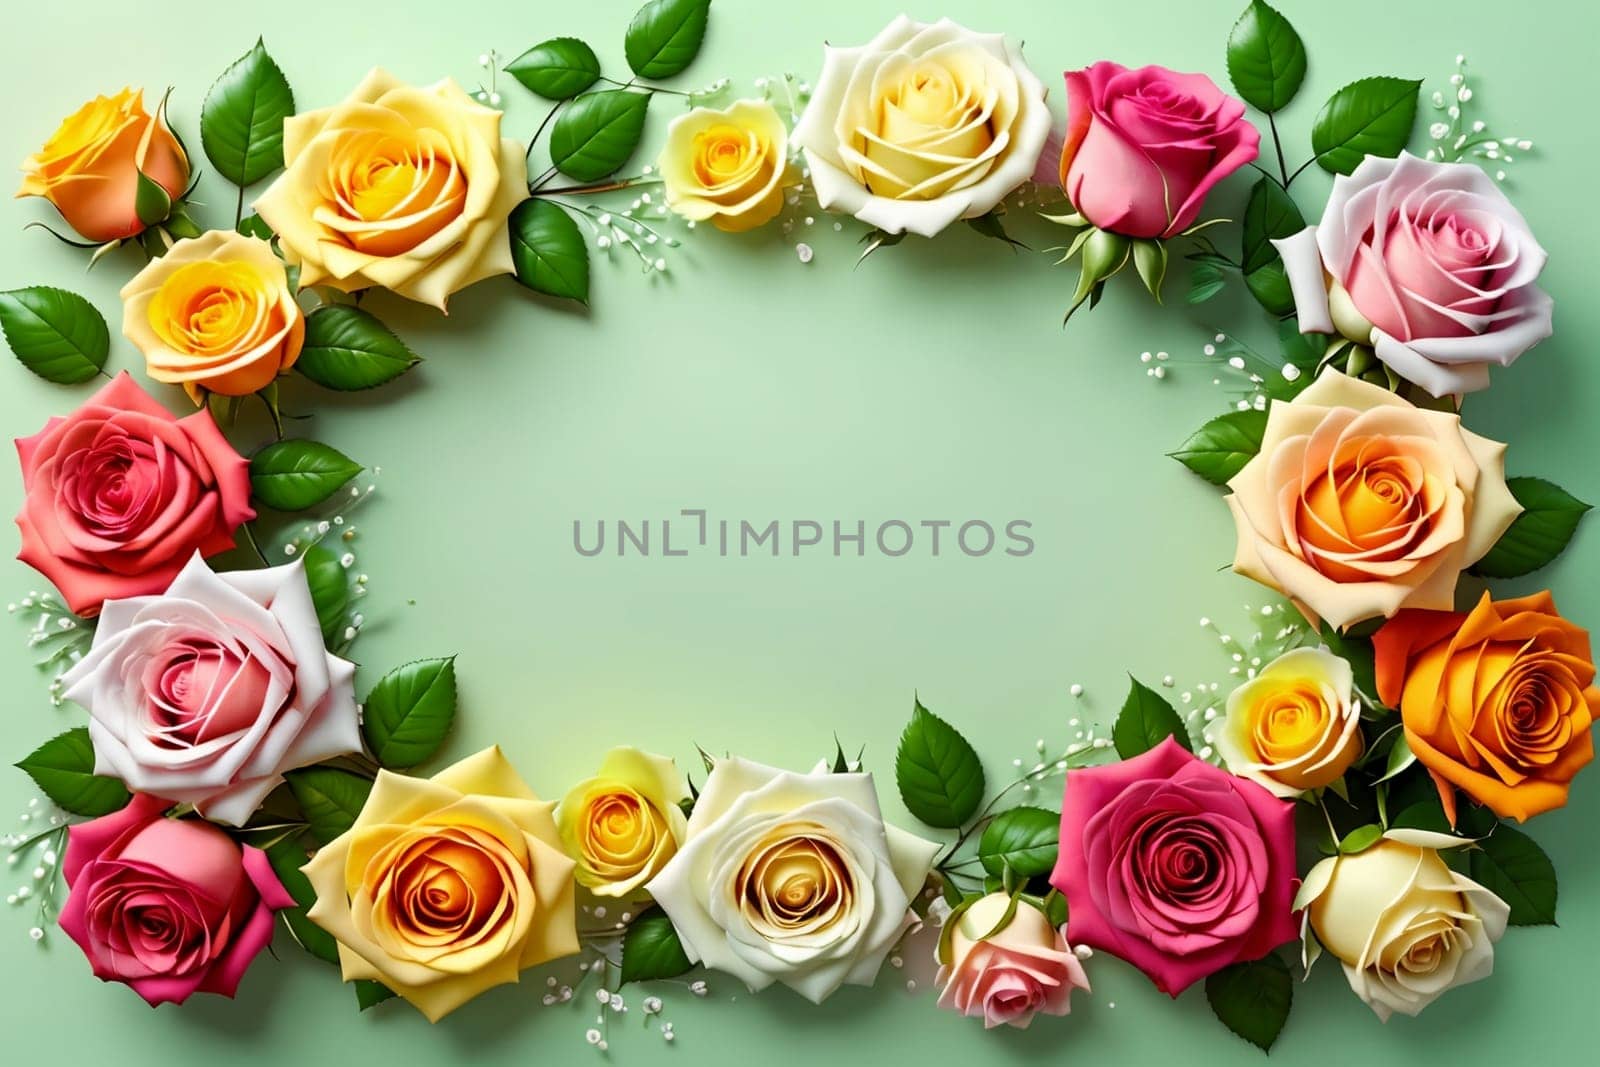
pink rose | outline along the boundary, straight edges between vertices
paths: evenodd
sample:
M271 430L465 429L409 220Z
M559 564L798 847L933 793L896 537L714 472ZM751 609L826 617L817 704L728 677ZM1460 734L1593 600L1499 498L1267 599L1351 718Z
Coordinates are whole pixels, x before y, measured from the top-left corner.
M125 983L153 1006L166 1002L181 1003L197 991L232 997L247 967L272 938L275 911L295 903L274 874L265 854L257 848L239 845L220 829L197 820L164 818L167 801L139 794L123 810L70 828L62 870L70 891L59 918L61 928L82 948L98 978Z
M1083 966L1068 944L1063 932L1053 927L1043 911L1029 902L1019 901L1009 922L996 929L1011 904L1006 893L991 893L974 902L951 920L947 957L942 963L935 980L941 988L938 1006L984 1020L986 1029L1004 1024L1026 1029L1035 1014L1066 1015L1070 1010L1069 998L1073 989L1090 990Z
M1367 346L1398 374L1439 397L1487 388L1489 365L1508 365L1551 332L1553 300L1535 284L1547 257L1525 221L1492 180L1475 165L1427 162L1405 153L1397 159L1367 157L1351 175L1338 177L1320 223L1277 242L1293 289L1302 333L1338 333Z
M21 531L20 559L37 569L59 589L70 610L81 615L97 614L103 600L161 592L196 551L209 557L234 547L234 530L253 516L247 462L227 443L207 411L177 419L122 372L70 416L52 418L38 434L17 440L26 497L16 521Z
M1224 93L1203 74L1181 74L1155 65L1133 70L1103 60L1081 71L1067 72L1067 128L1056 174L1048 173L1045 159L1035 180L1058 181L1076 210L1096 227L1134 238L1167 238L1184 230L1196 222L1206 197L1218 182L1258 157L1259 133L1244 117L1245 105Z
M196 555L162 596L106 601L89 653L62 677L66 697L88 709L97 773L119 777L133 790L191 803L208 819L242 826L288 770L361 749L353 684L354 664L327 653L302 563L260 570L215 573Z
M1060 854L1050 882L1067 896L1074 940L1122 958L1145 972L1160 990L1175 997L1191 984L1233 963L1254 960L1299 935L1291 904L1297 887L1292 804L1193 756L1170 737L1153 749L1125 762L1068 772L1062 813Z

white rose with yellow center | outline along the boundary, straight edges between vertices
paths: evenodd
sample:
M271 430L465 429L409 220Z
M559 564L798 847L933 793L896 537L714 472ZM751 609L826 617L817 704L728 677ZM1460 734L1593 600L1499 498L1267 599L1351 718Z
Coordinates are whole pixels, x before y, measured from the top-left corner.
M1363 750L1359 704L1353 700L1353 672L1347 662L1323 648L1303 648L1290 651L1264 666L1255 677L1236 688L1228 698L1225 718L1215 736L1218 749L1231 772L1262 785L1277 796L1289 797L1326 786L1342 776Z
M909 905L927 876L938 846L884 824L870 774L830 774L824 765L808 775L786 772L735 757L718 762L695 804L684 845L646 887L671 920L690 959L741 978L754 993L778 981L819 1003L843 984L871 985L889 951L915 919Z
M900 15L865 47L828 49L816 89L793 135L804 151L821 207L845 211L885 232L932 236L957 220L985 215L1032 175L1051 125L1043 87L1003 35L975 33L949 20L927 25Z
M1450 869L1435 849L1408 842L1444 836L1394 829L1382 841L1359 853L1328 858L1310 869L1297 899L1320 946L1340 960L1352 989L1384 1022L1395 1012L1414 1016L1449 989L1487 977L1493 971L1493 944L1503 935L1510 914L1507 904L1490 890Z
M527 196L524 147L499 135L501 112L473 101L452 79L422 89L403 84L382 69L374 69L343 104L290 117L284 124L285 171L255 204L256 211L277 235L288 262L299 267L301 286L326 285L351 293L374 285L443 309L449 295L481 279L514 271L507 231L508 213Z

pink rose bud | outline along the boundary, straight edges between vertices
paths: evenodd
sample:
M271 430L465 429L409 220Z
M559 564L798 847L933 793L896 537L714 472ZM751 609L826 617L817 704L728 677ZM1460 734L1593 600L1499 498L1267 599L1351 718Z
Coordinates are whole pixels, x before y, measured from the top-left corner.
M1233 963L1256 960L1299 935L1292 907L1296 885L1293 807L1262 787L1200 760L1169 738L1150 751L1120 763L1068 772L1065 788L1059 858L1050 882L1067 896L1074 940L1124 959L1146 973L1160 990L1175 997L1191 984Z
M1259 133L1244 117L1245 104L1223 93L1206 75L1178 73L1156 65L1131 70L1105 60L1067 75L1067 127L1056 176L1075 209L1096 227L1134 238L1170 238L1196 222L1208 194L1218 182L1258 157Z
M60 927L82 948L98 978L125 983L150 1004L180 1003L198 991L232 997L251 962L272 939L274 911L294 905L260 849L238 844L217 827L193 819L165 819L166 801L138 794L123 810L70 828L62 869L70 892L60 915Z
M983 1020L987 1029L1004 1024L1025 1029L1036 1014L1065 1015L1070 1011L1069 999L1073 989L1090 990L1083 966L1068 944L1064 932L1053 927L1043 911L1032 903L1019 899L1010 920L997 928L1011 904L1008 894L995 892L979 899L949 920L956 925L948 934L948 961L942 963L935 980L941 989L938 1006Z

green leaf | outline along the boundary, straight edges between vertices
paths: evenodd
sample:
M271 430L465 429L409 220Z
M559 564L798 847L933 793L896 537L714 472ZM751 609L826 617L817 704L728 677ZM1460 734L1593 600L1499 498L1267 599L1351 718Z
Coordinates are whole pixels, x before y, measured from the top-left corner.
M1212 484L1224 485L1259 453L1267 422L1267 411L1252 409L1229 412L1210 420L1186 440L1180 448L1169 455Z
M361 979L354 982L359 1010L363 1012L376 1005L396 997L395 993L381 982Z
M9 346L25 367L42 378L60 384L77 384L91 379L103 370L109 351L109 332L104 318L84 297L53 287L35 286L0 293L0 327Z
M1060 830L1060 815L1052 810L1031 806L1021 806L1000 813L988 823L979 841L978 854L984 868L991 874L1003 877L1008 869L1023 880L1048 875L1055 866L1058 853Z
M1207 978L1205 988L1207 999L1216 1017L1235 1034L1265 1051L1269 1050L1283 1029L1292 1007L1293 981L1287 964L1275 953L1256 961L1233 964Z
M60 809L76 815L96 817L120 810L129 802L130 794L119 779L94 774L95 756L87 727L77 727L54 737L15 765L28 774L43 793Z
M917 700L914 705L913 715L900 740L895 763L896 782L904 804L913 815L927 825L940 828L958 828L977 812L983 796L985 780L982 764L971 744L951 725L928 710Z
M1319 627L1319 636L1324 645L1337 656L1347 662L1352 669L1354 685L1359 693L1372 708L1383 708L1377 697L1375 654L1370 637L1342 632L1324 620Z
M300 511L321 503L362 470L362 466L330 446L312 440L285 440L270 443L255 454L250 461L250 476L253 496L260 502L279 511Z
M1136 270L1147 290L1159 303L1161 299L1161 291L1167 268L1168 254L1166 244L1158 240L1135 240L1133 244L1132 254Z
M1365 824L1348 832L1339 843L1338 849L1341 854L1352 855L1365 851L1383 838L1384 828L1376 824Z
M391 330L369 312L350 305L328 305L311 312L306 318L305 342L294 369L322 387L343 391L353 391L377 387L397 378L421 361Z
M211 87L203 103L200 124L203 149L218 173L239 187L248 186L263 179L284 165L283 144L284 121L295 113L293 94L286 79L259 39L253 48L228 68Z
M1263 308L1273 315L1287 315L1294 311L1296 307L1288 278L1280 258L1243 276L1247 287L1252 295Z
M1284 16L1261 0L1253 0L1235 24L1227 44L1227 64L1230 80L1241 98L1257 109L1270 114L1286 106L1300 87L1307 70L1307 53L1301 38Z
M333 551L319 543L307 548L302 556L305 574L326 647L333 648L339 645L351 599L349 573Z
M378 681L364 702L363 733L369 747L381 766L397 769L413 767L434 755L442 745L453 723L457 702L457 688L453 657L416 661L393 670Z
M554 297L570 299L587 305L589 292L589 254L583 235L577 224L562 207L542 198L531 198L522 202L510 215L509 226L512 255L517 281L528 288Z
M242 217L236 227L237 232L243 235L270 241L275 236L269 225L255 212Z
M529 90L549 100L567 100L588 88L600 77L601 65L593 49L582 40L570 37L557 37L535 45L510 62L504 69Z
M618 89L585 94L576 98L555 120L550 135L549 146L552 163L563 173L582 182L596 181L615 172L627 162L639 144L650 99L650 94Z
M1356 81L1338 90L1324 105L1313 124L1312 145L1318 164L1331 173L1349 175L1368 155L1391 157L1398 155L1408 144L1416 112L1421 81L1391 77L1374 77Z
M1251 188L1243 218L1242 268L1247 275L1282 260L1270 240L1288 237L1305 229L1305 221L1297 205L1287 192L1271 179L1263 177Z
M295 907L280 912L294 939L305 951L317 958L336 965L340 962L335 939L307 917L307 910L315 903L316 894L307 877L300 869L309 859L306 852L294 835L278 839L264 850L275 874L285 889L295 901Z
M1113 727L1112 738L1118 754L1126 760L1154 748L1168 737L1172 737L1186 749L1192 751L1192 743L1180 716L1168 701L1155 691L1131 677L1131 689Z
M148 176L136 168L135 215L144 226L153 226L167 219L171 212L173 201L171 196L161 184Z
M372 781L354 773L329 766L314 766L288 772L285 777L309 824L312 835L322 844L327 844L351 828L372 789Z
M1467 855L1469 876L1506 901L1511 910L1509 921L1512 925L1552 925L1556 922L1557 878L1552 862L1532 837L1502 822Z
M659 79L673 76L683 71L696 57L704 38L711 0L652 0L639 9L627 29L625 39L625 55L630 68L641 78Z
M1484 557L1471 568L1474 573L1493 578L1511 578L1528 574L1550 563L1564 551L1583 516L1592 508L1550 481L1534 477L1507 478L1507 485L1524 510Z
M1190 277L1190 289L1187 296L1188 304L1200 304L1210 299L1222 290L1226 284L1226 277L1222 269L1213 263L1202 262L1195 266Z
M687 973L693 965L684 950L670 918L657 908L632 921L624 935L620 970L622 983L672 978Z

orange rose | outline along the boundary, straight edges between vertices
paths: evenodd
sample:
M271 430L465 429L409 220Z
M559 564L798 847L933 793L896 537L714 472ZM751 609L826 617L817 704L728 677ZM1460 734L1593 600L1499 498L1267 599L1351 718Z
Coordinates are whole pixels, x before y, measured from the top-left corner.
M1407 743L1434 779L1453 824L1455 819L1454 786L1500 815L1521 820L1566 804L1570 780L1595 757L1590 728L1600 710L1600 696L1588 633L1559 616L1549 591L1497 602L1486 593L1471 612L1403 611L1374 635L1379 698L1401 711Z
M1459 574L1491 549L1521 510L1507 487L1502 470L1505 446L1467 431L1456 414L1420 409L1389 391L1330 370L1290 403L1272 403L1260 451L1230 482L1228 502L1239 531L1234 569L1292 598L1309 619L1323 618L1340 629L1375 616L1391 617L1402 608L1451 609Z
M190 175L189 161L179 141L165 124L163 107L152 116L143 108L142 91L126 88L114 97L97 96L65 120L41 149L23 162L24 180L16 196L42 196L51 202L70 226L86 240L101 243L133 237L146 229L136 210L138 172L159 184L174 201L183 194Z

